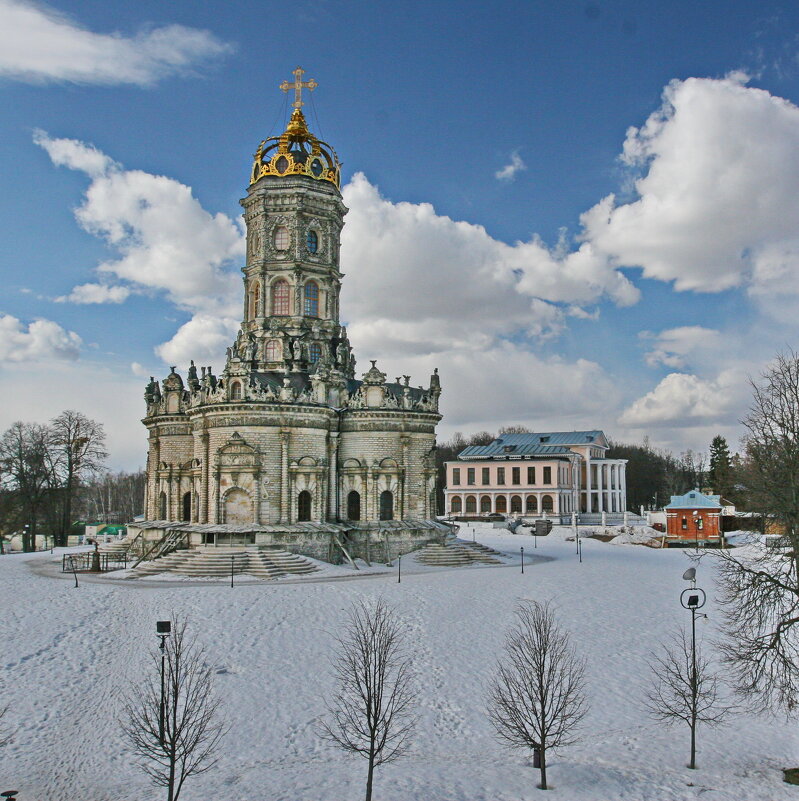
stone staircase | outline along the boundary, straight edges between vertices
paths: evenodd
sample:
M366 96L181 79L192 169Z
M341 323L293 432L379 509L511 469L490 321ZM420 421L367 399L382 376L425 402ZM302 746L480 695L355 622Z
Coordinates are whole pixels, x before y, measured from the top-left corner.
M428 566L459 567L474 564L500 564L500 553L479 543L453 539L444 544L431 543L415 553L419 562Z
M206 547L179 550L140 564L132 570L134 577L143 577L160 573L169 572L191 577L229 577L232 571L234 575L244 574L262 579L274 579L289 575L302 575L318 571L317 567L304 557L285 551L272 550L253 546L245 546L240 548Z

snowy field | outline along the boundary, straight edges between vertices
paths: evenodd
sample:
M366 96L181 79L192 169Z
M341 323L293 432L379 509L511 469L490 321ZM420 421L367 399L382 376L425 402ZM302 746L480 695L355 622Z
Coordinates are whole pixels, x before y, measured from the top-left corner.
M155 637L155 621L175 613L188 616L218 673L214 678L231 730L222 745L220 762L212 772L189 781L180 797L186 801L356 801L363 795L365 760L347 757L320 740L314 731L324 697L335 692L329 667L334 632L353 599L383 596L398 610L417 657L420 720L410 758L378 769L375 801L519 801L529 799L664 801L701 798L707 801L774 801L799 798L799 788L782 783L781 768L799 764L799 727L778 718L741 715L721 729L699 729L698 771L687 770L689 733L684 726L669 728L648 719L640 703L649 676L645 658L679 624L690 624L690 615L678 605L688 552L585 540L580 564L566 528L538 541L478 525L477 540L514 556L504 566L419 570L410 556L403 559L400 585L394 569L350 580L335 580L336 575L352 576L350 569L331 570L311 581L222 583L85 580L76 590L71 576L57 574L51 554L0 556L2 652L2 702L15 738L0 751L1 790L20 789L19 801L127 801L162 798L135 766L116 725L120 691L137 681ZM506 750L495 741L484 711L484 688L517 600L553 600L560 620L587 659L590 708L579 744L550 757L549 778L555 789L542 793L528 754ZM718 635L710 560L701 561L698 582L708 591L709 624L697 626L707 648ZM519 571L519 547L538 560ZM471 539L470 527L459 535Z

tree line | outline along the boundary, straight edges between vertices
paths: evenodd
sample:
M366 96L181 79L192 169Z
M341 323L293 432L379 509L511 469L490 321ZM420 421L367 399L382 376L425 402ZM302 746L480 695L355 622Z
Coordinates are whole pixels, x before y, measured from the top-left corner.
M125 522L141 512L144 488L144 472L112 474L106 470L105 461L108 457L104 426L78 411L66 410L46 424L17 421L0 436L0 537L22 531L23 551L36 549L37 536L47 535L55 545L66 545L72 524L81 517L104 522Z

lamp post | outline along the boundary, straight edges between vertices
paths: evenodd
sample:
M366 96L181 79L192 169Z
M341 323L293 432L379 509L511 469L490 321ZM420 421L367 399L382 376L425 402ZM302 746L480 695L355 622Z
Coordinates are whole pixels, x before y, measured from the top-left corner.
M523 575L524 571L524 550L523 545L520 549L521 555L521 572Z
M157 621L156 626L157 635L161 638L160 646L161 654L161 687L159 717L159 742L163 748L165 740L165 656L166 640L171 632L171 621Z
M697 709L698 683L696 653L696 623L697 611L705 605L706 599L706 593L700 588L696 587L696 568L692 567L684 572L683 579L691 582L691 587L682 591L680 598L680 602L683 607L691 612L692 625L691 642L691 657L692 661L690 678L691 704L692 711ZM690 768L695 767L695 726L691 727L691 755ZM707 618L705 613L700 617Z
M398 583L401 583L401 553L398 557Z

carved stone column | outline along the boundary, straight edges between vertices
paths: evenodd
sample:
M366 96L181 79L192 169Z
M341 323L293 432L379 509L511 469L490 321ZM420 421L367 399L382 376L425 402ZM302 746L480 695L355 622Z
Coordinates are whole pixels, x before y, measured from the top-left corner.
M403 434L400 439L402 450L402 470L399 478L402 483L399 515L399 519L403 519L409 516L409 483L410 473L408 459L408 455L410 440L409 436Z
M338 505L339 499L339 491L338 464L339 432L329 432L328 449L328 499L327 516L329 521L336 521L340 518Z
M204 430L201 435L202 466L200 508L199 521L202 523L207 523L209 518L209 504L210 488L209 484L210 476L210 438L207 430Z
M281 453L281 474L280 497L280 512L279 523L289 523L290 510L288 464L288 451L290 432L286 431L280 431Z

